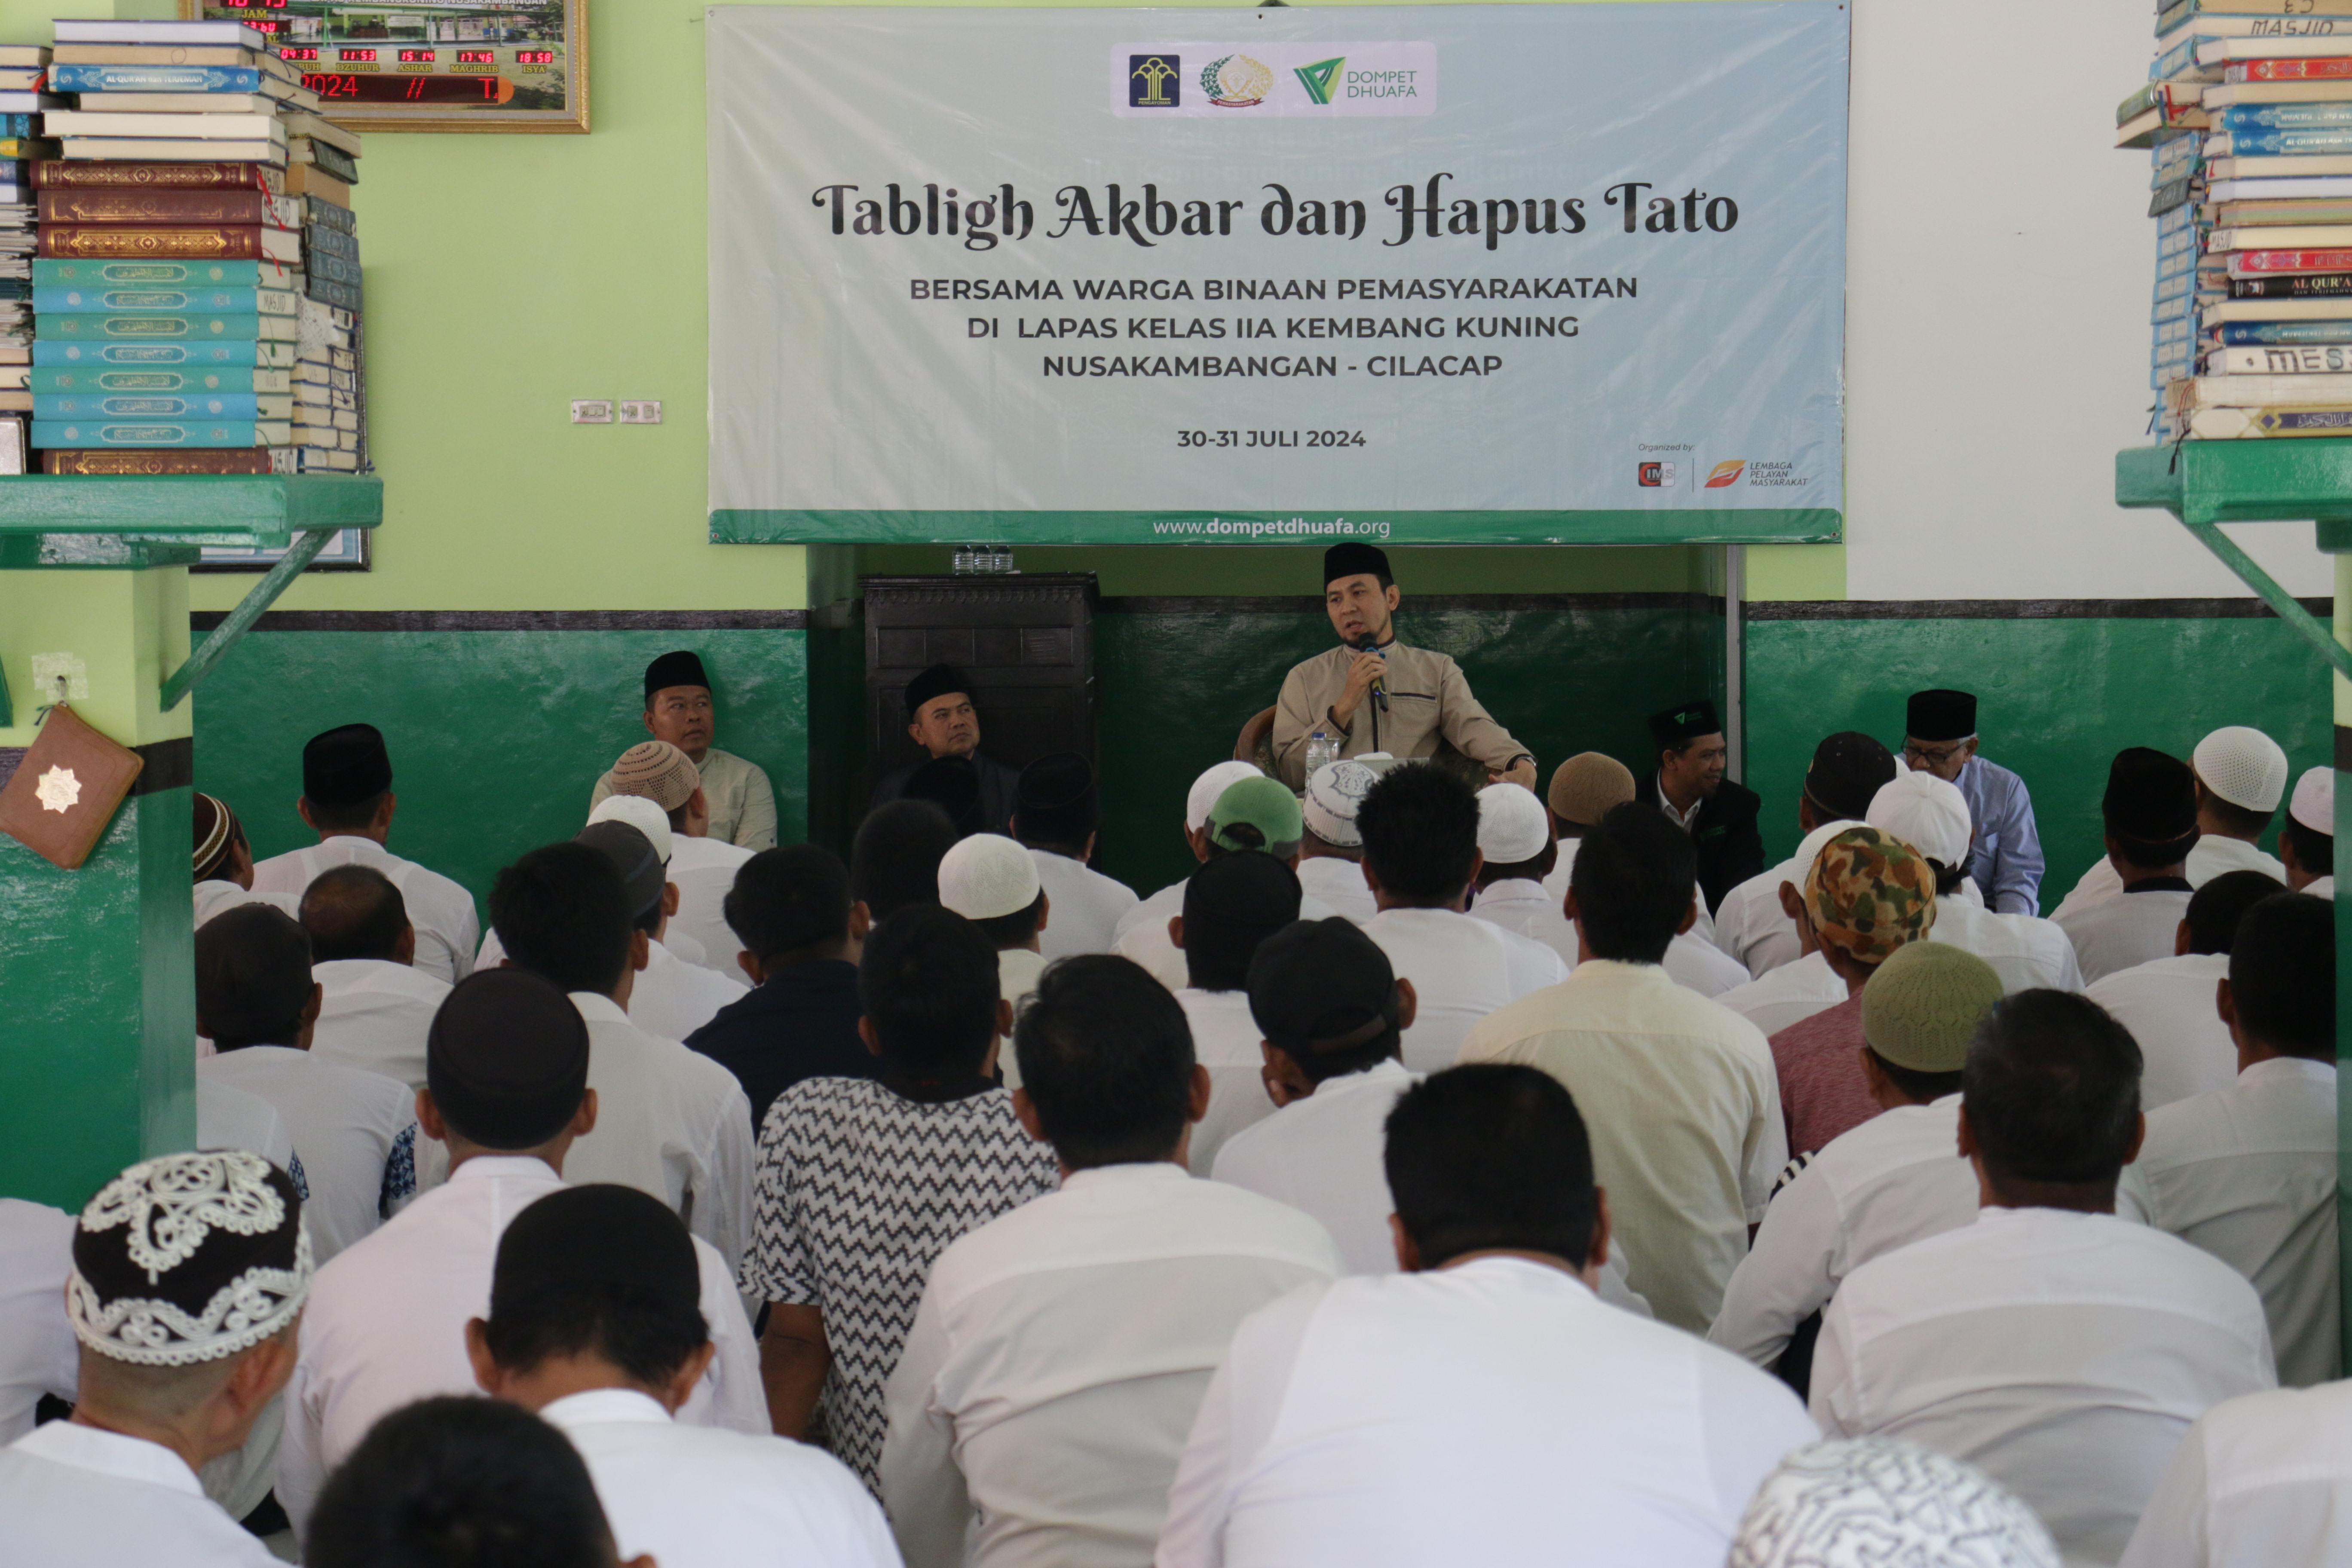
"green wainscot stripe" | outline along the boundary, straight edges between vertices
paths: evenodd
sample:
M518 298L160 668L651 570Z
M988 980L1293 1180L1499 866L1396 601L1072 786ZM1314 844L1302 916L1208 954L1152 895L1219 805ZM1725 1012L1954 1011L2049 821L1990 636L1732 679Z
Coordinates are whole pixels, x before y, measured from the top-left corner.
M717 509L709 513L709 540L715 543L908 543L950 542L1074 544L1303 544L1351 537L1397 543L1478 544L1582 544L1816 543L1840 541L1842 516L1835 509L1440 511L1222 516L1193 511L1105 511Z

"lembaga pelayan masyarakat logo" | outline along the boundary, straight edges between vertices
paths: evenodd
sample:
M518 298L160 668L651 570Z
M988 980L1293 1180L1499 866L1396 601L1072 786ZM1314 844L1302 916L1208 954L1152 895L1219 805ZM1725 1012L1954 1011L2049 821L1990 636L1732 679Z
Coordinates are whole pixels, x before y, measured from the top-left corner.
M1330 104L1332 89L1345 63L1345 57L1339 57L1293 68L1294 72L1303 86L1311 102L1318 105Z
M1181 106L1181 63L1180 55L1156 54L1129 56L1128 100L1130 107L1175 109Z
M1264 102L1273 88L1275 78L1271 68L1245 55L1234 54L1211 62L1201 74L1201 85L1217 108L1252 108Z

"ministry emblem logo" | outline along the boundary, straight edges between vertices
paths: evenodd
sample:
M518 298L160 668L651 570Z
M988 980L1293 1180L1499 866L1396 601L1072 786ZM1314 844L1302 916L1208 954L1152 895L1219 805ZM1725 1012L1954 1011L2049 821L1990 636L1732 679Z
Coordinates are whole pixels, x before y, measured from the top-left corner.
M1156 54L1129 56L1128 100L1130 107L1175 109L1181 106L1181 62L1180 55Z
M1271 91L1276 79L1270 67L1245 55L1234 54L1212 62L1201 74L1201 86L1209 95L1211 102L1220 108L1247 108L1261 105Z

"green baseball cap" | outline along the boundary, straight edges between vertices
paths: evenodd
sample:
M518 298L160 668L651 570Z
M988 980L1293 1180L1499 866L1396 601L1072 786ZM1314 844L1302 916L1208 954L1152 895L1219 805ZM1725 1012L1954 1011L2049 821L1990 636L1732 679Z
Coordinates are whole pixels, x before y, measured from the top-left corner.
M1262 773L1229 784L1212 808L1206 823L1210 841L1220 848L1235 852L1259 849L1286 854L1300 842L1303 831L1302 807L1297 796L1284 784ZM1243 826L1254 830L1254 837L1234 835L1231 830Z

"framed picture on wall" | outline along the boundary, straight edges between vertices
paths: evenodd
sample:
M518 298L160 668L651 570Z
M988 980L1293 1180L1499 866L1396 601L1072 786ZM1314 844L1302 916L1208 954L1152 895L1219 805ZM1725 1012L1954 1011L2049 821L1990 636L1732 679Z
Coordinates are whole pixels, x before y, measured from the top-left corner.
M360 529L342 530L313 560L307 571L367 571L371 569L371 531ZM207 546L201 550L199 561L190 568L195 572L265 572L281 557L283 551Z
M335 122L359 132L585 132L590 128L586 0L179 0L183 18L240 22L268 36L271 51L303 72L303 84L320 96Z

